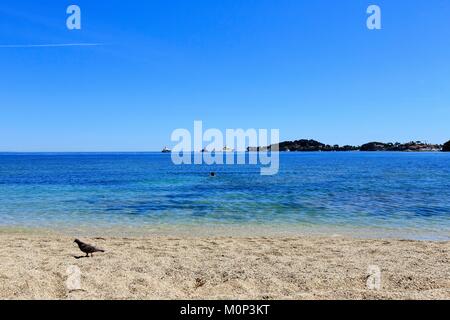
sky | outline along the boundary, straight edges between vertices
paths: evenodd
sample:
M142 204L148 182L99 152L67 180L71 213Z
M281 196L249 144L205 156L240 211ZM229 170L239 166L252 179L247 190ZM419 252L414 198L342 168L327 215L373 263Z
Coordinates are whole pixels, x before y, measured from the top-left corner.
M152 151L176 144L170 141L171 133L178 128L193 130L193 122L200 119L206 129L262 128L279 129L281 140L312 138L328 144L360 144L371 141L396 142L415 140L442 143L450 139L450 1L446 0L382 0L320 0L312 1L290 0L150 0L146 1L66 0L1 0L0 5L0 151ZM367 7L375 3L381 8L382 30L369 30L366 25ZM81 7L81 30L68 30L66 8L73 3Z

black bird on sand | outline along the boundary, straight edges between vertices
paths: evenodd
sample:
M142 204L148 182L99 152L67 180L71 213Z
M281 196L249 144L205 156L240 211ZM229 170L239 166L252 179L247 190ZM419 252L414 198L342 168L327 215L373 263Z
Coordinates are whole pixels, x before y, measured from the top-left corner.
M77 244L79 248L82 252L86 253L86 258L87 256L88 258L90 253L92 258L94 252L105 252L104 250L97 248L94 246L84 243L81 241L77 239L73 242L77 243Z

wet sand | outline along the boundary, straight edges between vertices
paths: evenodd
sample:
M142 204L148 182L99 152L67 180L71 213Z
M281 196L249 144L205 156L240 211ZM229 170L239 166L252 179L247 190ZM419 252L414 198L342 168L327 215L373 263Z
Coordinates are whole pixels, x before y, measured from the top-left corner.
M98 245L107 252L95 254L93 258L75 258L83 255L70 237L57 235L0 232L0 299L450 299L450 242L436 242L401 240L372 240L335 237L241 237L199 238L177 237L119 238L82 238L81 240ZM381 271L381 288L372 290L367 287L369 265L377 265ZM81 272L79 289L76 285L76 269Z

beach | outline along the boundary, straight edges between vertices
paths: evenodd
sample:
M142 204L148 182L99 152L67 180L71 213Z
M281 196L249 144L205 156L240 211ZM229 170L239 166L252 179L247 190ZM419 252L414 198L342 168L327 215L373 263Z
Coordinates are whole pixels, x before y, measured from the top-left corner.
M94 254L94 258L80 258L83 254L73 242L74 238L68 235L32 232L2 231L0 235L0 299L210 299L393 299L450 299L450 242L415 241L411 240L355 239L348 237L317 237L313 236L295 237L177 237L159 236L127 238L123 237L85 238L80 239L98 246L107 252ZM377 266L381 273L381 287L368 289L369 266ZM67 284L68 278L73 270L80 270L80 283L78 288Z

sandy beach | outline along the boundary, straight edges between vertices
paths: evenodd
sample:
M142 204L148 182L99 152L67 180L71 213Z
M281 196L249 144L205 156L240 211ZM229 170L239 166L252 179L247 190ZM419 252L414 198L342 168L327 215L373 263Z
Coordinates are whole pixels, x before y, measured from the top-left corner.
M450 242L432 242L397 240L366 240L362 239L310 237L188 238L162 237L140 238L83 238L83 240L105 249L105 253L95 254L93 258L74 258L82 255L72 238L67 236L12 233L1 232L0 237L0 299L7 299L450 299ZM367 289L368 265L377 265L381 271L381 290L371 290ZM81 271L80 290L69 290L67 280L74 267Z

